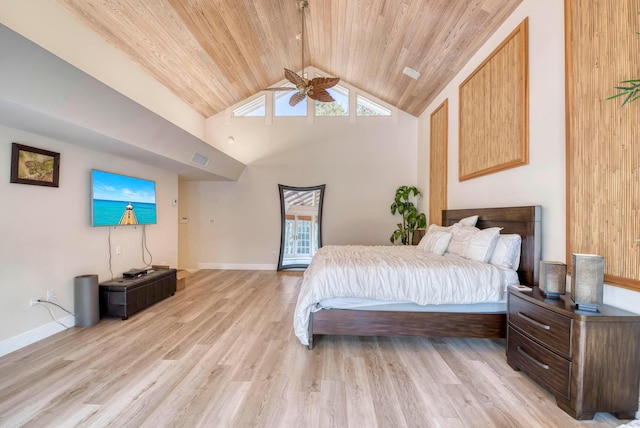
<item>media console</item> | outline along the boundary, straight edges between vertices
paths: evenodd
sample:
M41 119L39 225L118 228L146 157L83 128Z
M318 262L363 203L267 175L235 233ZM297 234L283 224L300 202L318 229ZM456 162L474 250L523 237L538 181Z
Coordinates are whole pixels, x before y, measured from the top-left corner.
M133 278L120 278L104 282L99 284L100 316L118 316L125 320L132 314L148 307L170 296L175 294L177 282L177 269L164 269L148 273L142 276Z

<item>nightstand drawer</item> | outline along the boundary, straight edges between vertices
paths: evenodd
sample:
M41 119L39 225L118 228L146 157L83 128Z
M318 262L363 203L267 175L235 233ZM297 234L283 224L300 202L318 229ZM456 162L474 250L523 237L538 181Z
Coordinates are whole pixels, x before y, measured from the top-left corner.
M548 310L514 295L509 294L508 321L535 339L564 356L571 359L571 341L572 319L552 311Z
M541 346L520 333L509 325L507 335L508 350L507 353L507 363L514 368L519 369L525 372L538 383L545 385L563 397L570 398L570 384L571 362Z

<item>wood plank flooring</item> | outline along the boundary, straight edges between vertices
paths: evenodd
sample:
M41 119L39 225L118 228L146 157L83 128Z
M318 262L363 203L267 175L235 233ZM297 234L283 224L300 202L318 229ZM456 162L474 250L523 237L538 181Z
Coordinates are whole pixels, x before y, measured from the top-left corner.
M292 330L292 318L302 274L265 271L237 271L200 270L189 277L186 289L124 321L114 318L103 319L95 327L73 328L0 358L0 426L5 427L370 427L612 427L624 423L609 414L598 413L594 421L577 422L556 407L553 397L525 376L507 366L504 340L478 339L454 339L321 337L312 352L299 343Z

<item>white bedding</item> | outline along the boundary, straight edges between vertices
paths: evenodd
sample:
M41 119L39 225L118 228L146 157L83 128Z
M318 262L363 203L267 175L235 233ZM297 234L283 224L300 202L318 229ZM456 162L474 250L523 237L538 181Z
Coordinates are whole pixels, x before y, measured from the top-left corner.
M407 302L422 305L469 304L501 301L504 290L511 280L498 267L489 264L471 260L451 254L441 256L426 252L413 246L326 246L319 249L305 272L294 315L294 332L303 345L308 345L308 325L310 312L322 309L317 303L326 299L338 297L356 297L395 302Z
M321 301L316 305L318 309L336 309L386 311L405 312L445 312L468 313L505 313L507 302L507 291L506 289L500 301L469 304L435 304L421 305L413 303L399 302L391 302L364 298L340 297L325 299Z

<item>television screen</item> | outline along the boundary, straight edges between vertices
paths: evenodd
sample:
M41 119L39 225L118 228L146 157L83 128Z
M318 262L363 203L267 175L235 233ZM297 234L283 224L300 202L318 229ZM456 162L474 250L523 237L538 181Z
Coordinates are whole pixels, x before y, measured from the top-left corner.
M92 226L144 225L149 224L156 224L156 199L155 182L143 179L96 170L92 170Z

